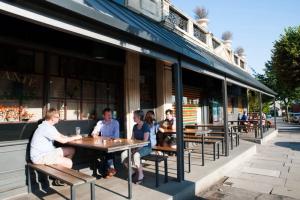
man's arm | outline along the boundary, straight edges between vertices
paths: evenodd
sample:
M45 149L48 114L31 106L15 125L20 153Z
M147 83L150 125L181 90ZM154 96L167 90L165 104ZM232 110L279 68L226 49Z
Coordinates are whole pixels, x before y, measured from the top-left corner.
M120 130L119 126L119 122L117 121L116 121L114 129L114 138L120 138L120 133L119 128Z
M56 141L63 144L67 143L71 141L77 140L82 138L82 136L80 135L72 136L68 137L70 136L65 136L59 133L54 139Z
M94 128L94 129L91 134L93 137L98 136L101 128L101 124L99 123L102 121L98 121L95 127Z

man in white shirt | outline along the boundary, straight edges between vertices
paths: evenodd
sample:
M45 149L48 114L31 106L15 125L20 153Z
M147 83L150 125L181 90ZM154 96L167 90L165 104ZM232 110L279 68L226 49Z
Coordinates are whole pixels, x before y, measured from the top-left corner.
M58 132L54 125L59 122L59 113L56 109L50 108L45 117L45 121L40 124L36 130L31 141L30 150L30 155L31 161L35 164L46 164L48 165L53 164L57 164L71 169L73 164L71 160L75 153L75 149L71 147L62 147L56 148L53 143L56 141L63 144L75 140L83 138L81 135L71 136L72 137L65 136Z
M91 135L94 137L96 137L101 136L111 138L109 139L114 139L119 138L119 122L116 120L112 118L112 110L109 108L105 108L102 112L103 116L103 120L99 120L96 125ZM113 154L105 154L105 159L106 165L105 169L106 173L106 177L108 178L115 175L117 173L116 172L113 161Z

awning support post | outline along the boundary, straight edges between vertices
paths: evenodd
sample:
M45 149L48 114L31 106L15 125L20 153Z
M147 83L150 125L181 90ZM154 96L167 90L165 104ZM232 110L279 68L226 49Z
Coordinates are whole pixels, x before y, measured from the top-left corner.
M275 130L277 130L277 126L276 115L276 106L275 102L276 104L275 98L274 96L273 100L273 104L274 116L274 124Z
M175 94L176 114L176 131L177 151L177 178L178 182L184 181L184 152L183 131L183 118L182 103L183 91L182 74L182 70L181 61L179 57L178 62L178 63L172 65L175 83Z
M228 130L228 102L227 87L227 83L226 76L222 83L222 88L223 104L223 114L224 122L225 144L225 156L229 156L229 152L228 135L229 137Z
M261 135L261 140L263 137L263 130L262 119L263 121L262 116L263 116L262 113L262 94L263 93L259 92L259 108L260 120L259 124L261 125L259 127Z

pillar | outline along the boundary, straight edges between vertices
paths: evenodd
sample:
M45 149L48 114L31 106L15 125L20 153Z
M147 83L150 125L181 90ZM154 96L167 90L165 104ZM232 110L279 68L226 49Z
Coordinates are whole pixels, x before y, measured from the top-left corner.
M176 62L172 67L173 67L174 77L175 94L176 114L176 130L177 150L177 180L180 182L184 180L184 152L183 131L183 116L182 105L183 91L182 74L182 70L180 58L177 64Z
M132 134L132 129L134 124L133 119L133 111L140 109L140 59L139 54L133 52L127 51L126 54L126 60L124 70L124 87L125 109L125 126L126 134L127 138L131 138Z
M223 110L224 124L225 142L224 140L225 146L225 156L229 156L229 152L228 135L228 100L227 87L227 83L226 76L222 83L222 88L223 104Z
M156 99L157 103L156 114L157 121L160 121L164 119L164 114L166 109L172 109L172 71L171 67L166 65L167 64L162 61L158 60L156 62Z

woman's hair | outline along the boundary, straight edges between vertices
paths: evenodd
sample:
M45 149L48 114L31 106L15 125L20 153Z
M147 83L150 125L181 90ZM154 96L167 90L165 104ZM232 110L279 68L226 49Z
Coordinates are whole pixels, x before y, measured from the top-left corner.
M59 114L59 111L58 110L54 108L50 108L47 112L45 116L45 120L49 120L53 117L55 116L53 115Z
M135 110L133 114L139 117L139 118L142 122L144 119L144 112L141 110Z
M152 122L155 121L155 115L154 111L148 111L145 116L145 122L149 124L150 124L154 123Z
M169 114L173 115L173 110L169 109L168 108L165 112L166 115Z

